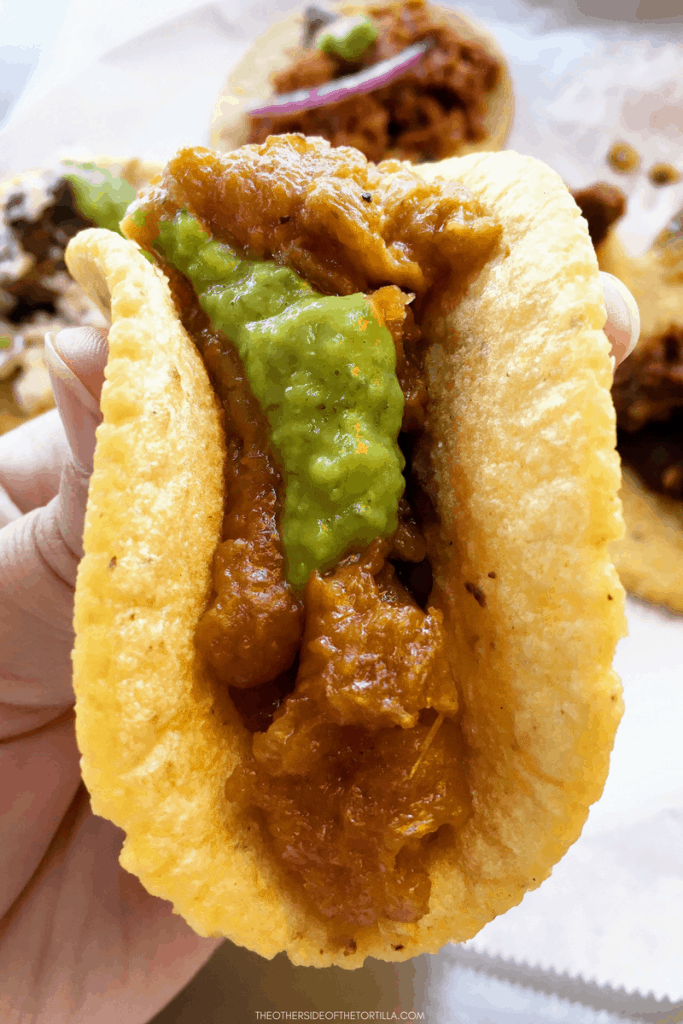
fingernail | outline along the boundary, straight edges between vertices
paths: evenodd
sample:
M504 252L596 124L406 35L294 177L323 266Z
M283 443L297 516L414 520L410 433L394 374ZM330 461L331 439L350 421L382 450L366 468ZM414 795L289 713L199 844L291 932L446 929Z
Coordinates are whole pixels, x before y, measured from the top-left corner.
M91 388L99 395L106 365L106 343L102 333L93 328L80 328L61 331L56 337L48 332L45 341L45 358L56 403L74 461L86 475L92 472L96 428L102 420L98 400Z
M622 282L612 275L601 271L601 278L607 315L607 321L604 330L612 345L612 354L618 366L631 353L637 344L640 333L640 317L637 305L631 293Z
M82 327L65 329L59 332L53 340L57 352L84 385L99 405L108 353L107 331L91 327Z

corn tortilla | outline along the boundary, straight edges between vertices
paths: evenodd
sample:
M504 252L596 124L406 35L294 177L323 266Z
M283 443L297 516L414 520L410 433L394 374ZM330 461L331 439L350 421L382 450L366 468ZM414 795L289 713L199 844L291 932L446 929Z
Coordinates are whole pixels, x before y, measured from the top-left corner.
M683 613L683 502L652 491L636 473L624 466L621 497L626 528L625 536L613 546L612 555L623 583L630 592L651 603L662 605L675 612ZM683 323L683 248L680 243L667 246L655 243L651 249L640 257L633 257L625 248L615 232L611 232L598 249L599 267L622 280L631 291L638 305L641 319L641 344L651 337L659 337Z
M225 153L248 142L249 126L244 110L272 95L272 76L290 67L293 54L300 50L303 20L301 11L296 11L280 22L273 25L258 38L230 74L214 108L211 126L210 145ZM488 136L483 142L463 144L458 151L460 155L480 151L495 151L502 148L511 128L513 109L512 83L504 55L494 36L482 26L462 13L451 9L430 5L432 10L463 39L479 43L499 62L501 70L499 83L487 96L488 113L485 120ZM367 6L346 4L340 7L340 13L349 14L364 13Z
M540 883L580 832L591 804L601 794L622 705L619 681L611 668L614 646L624 631L623 592L607 550L622 529L608 343L602 331L605 314L595 257L583 219L557 174L531 158L506 153L459 158L421 168L423 176L458 177L502 223L502 236L490 260L464 296L441 294L428 314L433 427L443 441L436 457L441 519L435 593L450 626L450 655L464 703L463 728L474 814L455 836L430 848L432 892L429 912L417 923L382 922L355 929L322 919L295 899L244 808L226 803L224 781L251 741L229 702L214 693L194 655L193 630L209 593L211 554L220 530L222 445L216 406L201 362L177 318L164 279L129 242L102 230L85 231L71 243L67 256L70 271L113 317L108 367L76 596L74 673L83 774L96 812L118 823L127 834L120 862L204 935L223 935L270 958L284 948L296 965L359 967L367 956L399 961L469 937Z

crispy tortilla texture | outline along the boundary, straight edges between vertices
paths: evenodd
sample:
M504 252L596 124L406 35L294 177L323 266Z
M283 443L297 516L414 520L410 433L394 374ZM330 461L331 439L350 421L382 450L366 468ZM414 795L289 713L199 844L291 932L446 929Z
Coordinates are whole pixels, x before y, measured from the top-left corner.
M461 178L503 224L503 234L489 262L464 296L447 287L429 310L432 425L441 440L435 459L442 522L436 571L439 601L451 626L451 657L465 707L463 721L474 815L459 833L441 835L428 852L433 887L429 913L414 925L386 921L356 930L324 920L300 903L281 877L246 809L226 803L224 781L250 739L194 658L191 635L208 594L211 553L220 522L220 444L212 396L197 357L173 313L165 283L130 245L103 232L87 232L71 244L71 272L105 302L111 293L112 344L77 593L75 665L79 746L94 806L128 833L121 861L152 892L169 900L200 934L221 934L268 957L285 948L294 964L360 966L367 955L398 961L466 939L540 883L580 832L590 805L601 793L621 707L620 686L610 667L616 641L623 631L623 594L606 549L621 530L608 344L601 330L605 316L596 262L583 220L560 179L544 165L511 153L454 159L421 172ZM153 411L162 405L167 426L161 431Z
M622 712L621 685L611 666L616 641L625 631L623 591L609 556L607 545L623 532L618 491L620 475L615 446L615 416L609 393L612 377L608 342L602 330L606 317L596 262L583 219L556 174L534 159L506 153L471 156L417 169L426 178L456 175L504 225L498 250L454 310L449 310L448 296L431 315L427 369L439 445L434 449L441 518L437 583L454 639L453 662L465 705L463 731L469 747L468 774L475 810L433 876L432 905L441 903L443 920L458 918L450 869L461 878L462 896L478 926L520 901L525 891L536 887L579 835L591 804L602 793L615 732Z
M683 613L683 502L651 490L638 475L625 466L621 494L626 531L625 536L613 546L612 555L623 583L630 592L649 602L662 605L675 612ZM683 321L683 247L680 243L668 246L655 245L641 257L633 257L625 248L615 232L611 232L598 249L599 266L623 281L631 291L638 305L641 318L641 341L663 335L673 327L679 327Z
M249 130L244 110L272 95L271 76L289 68L294 56L301 48L303 13L299 10L289 15L286 19L273 25L254 43L230 74L214 108L211 127L211 146L225 153L247 143ZM483 142L465 145L460 150L461 155L477 151L495 151L502 147L510 131L513 113L513 98L512 83L504 54L494 36L478 23L461 12L434 6L441 19L449 24L462 38L480 43L501 65L500 81L487 97L488 109L486 124L489 134ZM368 7L357 4L340 4L340 11L346 14L363 13Z

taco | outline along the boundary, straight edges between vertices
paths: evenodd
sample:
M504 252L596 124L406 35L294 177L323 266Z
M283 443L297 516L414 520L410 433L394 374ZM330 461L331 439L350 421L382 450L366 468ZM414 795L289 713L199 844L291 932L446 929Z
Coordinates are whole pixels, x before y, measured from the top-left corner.
M95 163L64 161L50 168L25 171L0 183L0 433L54 406L44 356L45 332L78 326L107 327L99 309L67 274L63 255L69 240L81 230L97 225L116 229L137 188L162 169L159 165L134 159L120 160L100 156Z
M623 593L606 548L621 530L609 350L597 264L584 222L563 183L545 164L512 153L472 155L418 168L390 161L376 169L356 151L293 135L222 155L200 148L181 151L122 222L130 241L100 230L84 231L68 246L68 269L111 317L110 348L76 594L74 672L81 767L95 809L127 833L120 861L203 935L223 935L269 958L284 949L296 964L360 966L366 956L399 961L469 937L539 884L580 833L590 805L601 793L622 704L611 656L624 627Z
M636 349L616 370L612 393L617 415L618 450L621 455L623 478L621 495L627 534L614 546L613 558L625 587L638 597L683 613L683 246L682 213L675 217L646 254L634 258L623 245L613 226L626 210L625 196L612 186L597 185L575 196L589 222L601 269L615 275L630 289L640 309L641 335Z
M294 133L327 138L333 145L354 146L375 162L391 157L419 162L503 147L512 121L512 86L505 58L492 34L464 14L417 0L403 0L391 4L310 6L276 24L258 39L231 73L214 110L210 143L223 152L245 144L265 141L268 135Z

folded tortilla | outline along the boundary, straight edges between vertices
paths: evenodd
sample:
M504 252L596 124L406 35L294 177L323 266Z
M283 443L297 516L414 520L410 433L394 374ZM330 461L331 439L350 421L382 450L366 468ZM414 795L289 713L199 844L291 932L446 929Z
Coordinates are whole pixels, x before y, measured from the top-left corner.
M457 178L502 225L502 233L486 265L463 296L439 294L429 312L428 380L432 423L442 441L436 458L442 537L432 565L450 636L450 655L464 705L461 724L474 813L447 843L435 844L430 855L431 899L428 913L414 924L385 920L361 929L325 919L295 897L245 808L225 799L225 781L252 742L227 696L214 689L195 656L194 631L211 589L211 558L221 527L223 443L218 408L203 365L175 310L165 277L129 242L102 230L87 230L71 242L67 256L70 272L112 316L107 372L76 594L74 672L81 765L95 812L114 821L127 833L120 862L153 893L168 900L200 935L223 935L269 958L284 949L296 965L358 967L366 956L399 961L470 937L540 884L580 833L590 806L601 794L622 706L620 684L611 666L615 644L624 631L623 592L607 549L622 532L609 349L597 263L583 219L559 177L539 161L509 153L472 155L420 168L424 178Z
M272 77L289 68L301 47L303 17L301 11L295 11L282 21L272 25L250 48L231 72L214 108L211 126L211 146L221 151L230 151L248 142L249 124L245 111L263 101L273 94ZM510 131L513 113L513 96L512 83L505 57L495 37L480 24L461 12L431 4L431 9L463 39L481 44L500 65L500 78L496 86L487 96L488 113L485 120L488 136L482 142L463 144L458 150L459 155L483 151L496 151L502 148ZM365 13L367 7L357 4L342 4L339 12L350 15Z

